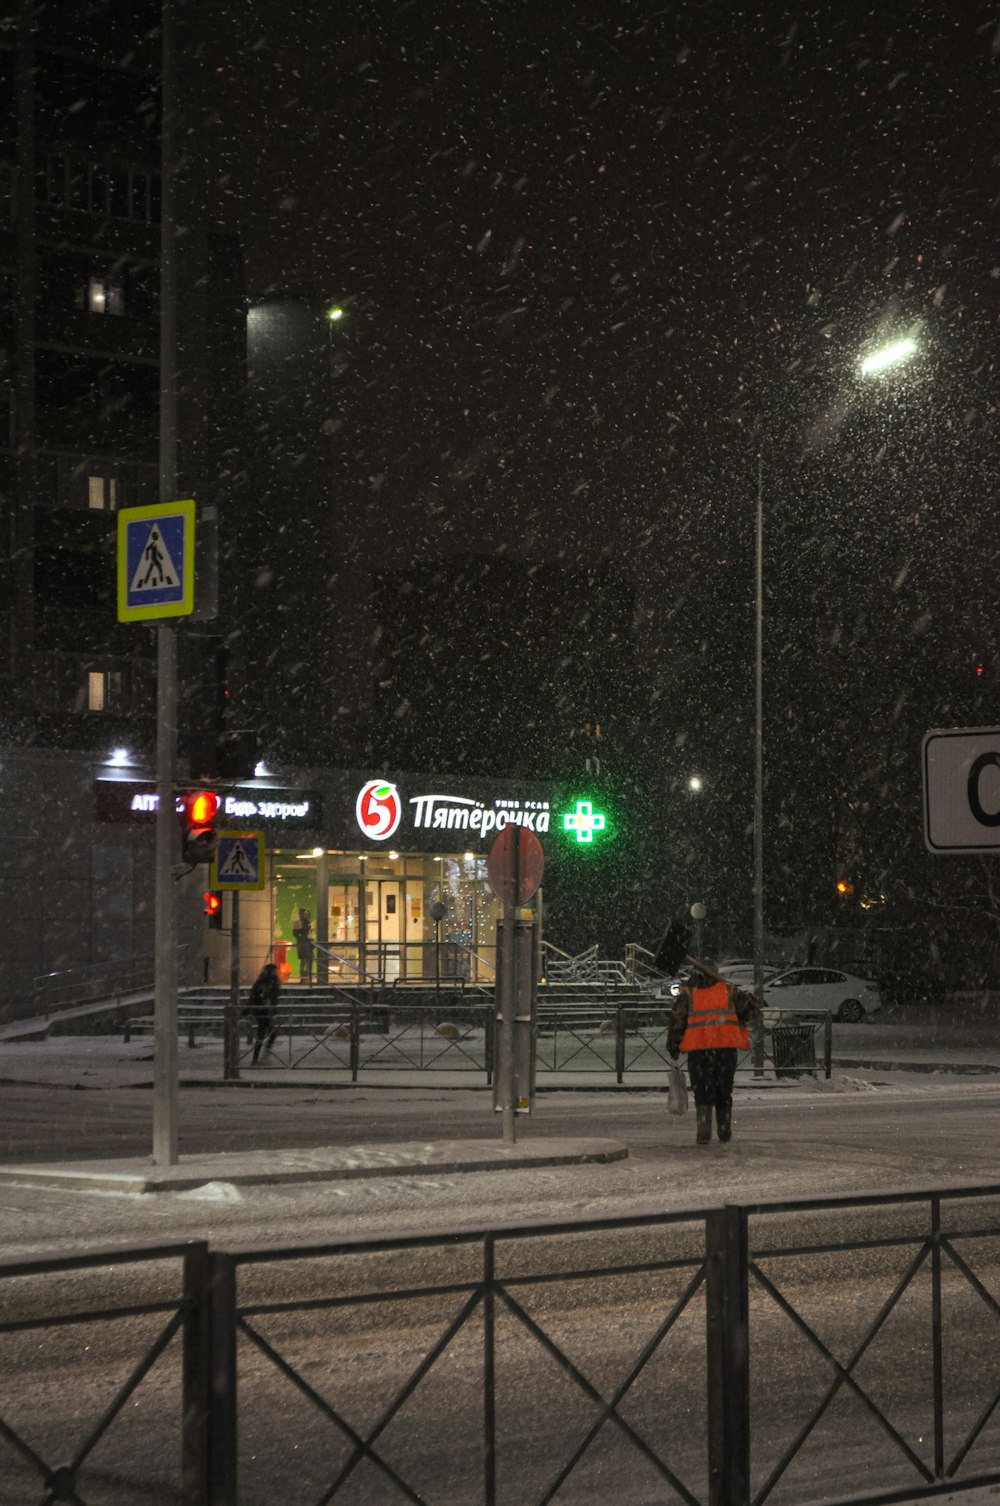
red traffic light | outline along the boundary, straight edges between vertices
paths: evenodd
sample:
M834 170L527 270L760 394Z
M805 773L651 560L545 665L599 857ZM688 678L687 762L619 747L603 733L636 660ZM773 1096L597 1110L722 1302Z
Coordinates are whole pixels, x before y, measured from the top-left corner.
M204 913L208 920L209 927L213 929L221 929L222 923L222 895L218 891L204 891L203 899L204 903Z
M210 860L216 850L218 839L214 824L219 806L218 796L213 791L199 790L188 793L184 798L183 809L183 851L185 861L193 865Z
M197 791L188 795L186 799L186 818L189 826L199 826L210 825L214 820L218 811L219 801L217 796L212 791Z

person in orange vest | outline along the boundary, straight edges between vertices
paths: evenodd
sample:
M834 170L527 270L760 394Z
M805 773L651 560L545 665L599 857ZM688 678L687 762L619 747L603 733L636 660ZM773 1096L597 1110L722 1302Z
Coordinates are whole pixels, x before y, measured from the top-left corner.
M750 1046L747 1024L756 1007L755 996L704 972L696 971L676 998L672 1011L667 1040L668 1053L675 1062L681 1052L687 1052L689 1074L696 1107L696 1143L701 1145L710 1142L714 1108L718 1141L729 1141L732 1133L732 1094L738 1051Z

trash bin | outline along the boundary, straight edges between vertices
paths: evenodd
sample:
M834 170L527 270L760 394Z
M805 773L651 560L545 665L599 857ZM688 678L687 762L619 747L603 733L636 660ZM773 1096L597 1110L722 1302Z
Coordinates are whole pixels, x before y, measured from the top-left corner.
M286 984L291 976L292 969L288 961L289 942L275 940L272 947L273 959L277 969L279 980Z
M816 1075L817 1069L814 1029L813 1025L785 1024L772 1027L772 1056L776 1077L798 1077L802 1075Z

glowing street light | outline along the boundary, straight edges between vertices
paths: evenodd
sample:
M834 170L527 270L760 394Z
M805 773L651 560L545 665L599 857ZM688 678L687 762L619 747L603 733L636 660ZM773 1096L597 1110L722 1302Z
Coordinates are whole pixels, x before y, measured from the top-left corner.
M757 455L757 480L755 586L755 704L754 727L754 816L753 820L754 872L754 935L753 946L754 968L754 991L761 1007L763 1003L764 918L763 913L764 882L763 867L764 800L763 757L763 613L764 591L763 551L764 537L764 461L762 449ZM905 337L881 348L863 359L860 366L862 376L879 375L899 366L919 350L914 339ZM756 1076L763 1070L763 1037L759 1014L753 1040L753 1065Z
M687 789L693 793L698 793L702 791L704 787L703 778L699 775L695 774L690 776L687 782Z
M863 376L877 375L890 368L898 365L917 352L917 343L912 338L904 338L884 347L868 356L862 361L860 369Z
M326 316L328 320L332 323L340 321L344 316L344 310L340 305L335 305L328 308Z

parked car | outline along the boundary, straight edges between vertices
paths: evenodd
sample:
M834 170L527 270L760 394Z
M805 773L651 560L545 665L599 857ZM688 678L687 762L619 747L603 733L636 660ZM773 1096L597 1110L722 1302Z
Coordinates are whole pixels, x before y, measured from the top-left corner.
M722 961L718 966L719 973L725 980L742 988L752 988L755 982L755 964L753 959L736 958ZM772 965L764 963L763 968L763 980L766 981L777 974L779 970Z
M857 1022L878 1014L881 1009L881 996L876 983L832 967L809 966L791 968L767 980L764 987L765 1014L769 1008L805 1012L814 1011L829 1012L839 1021Z

